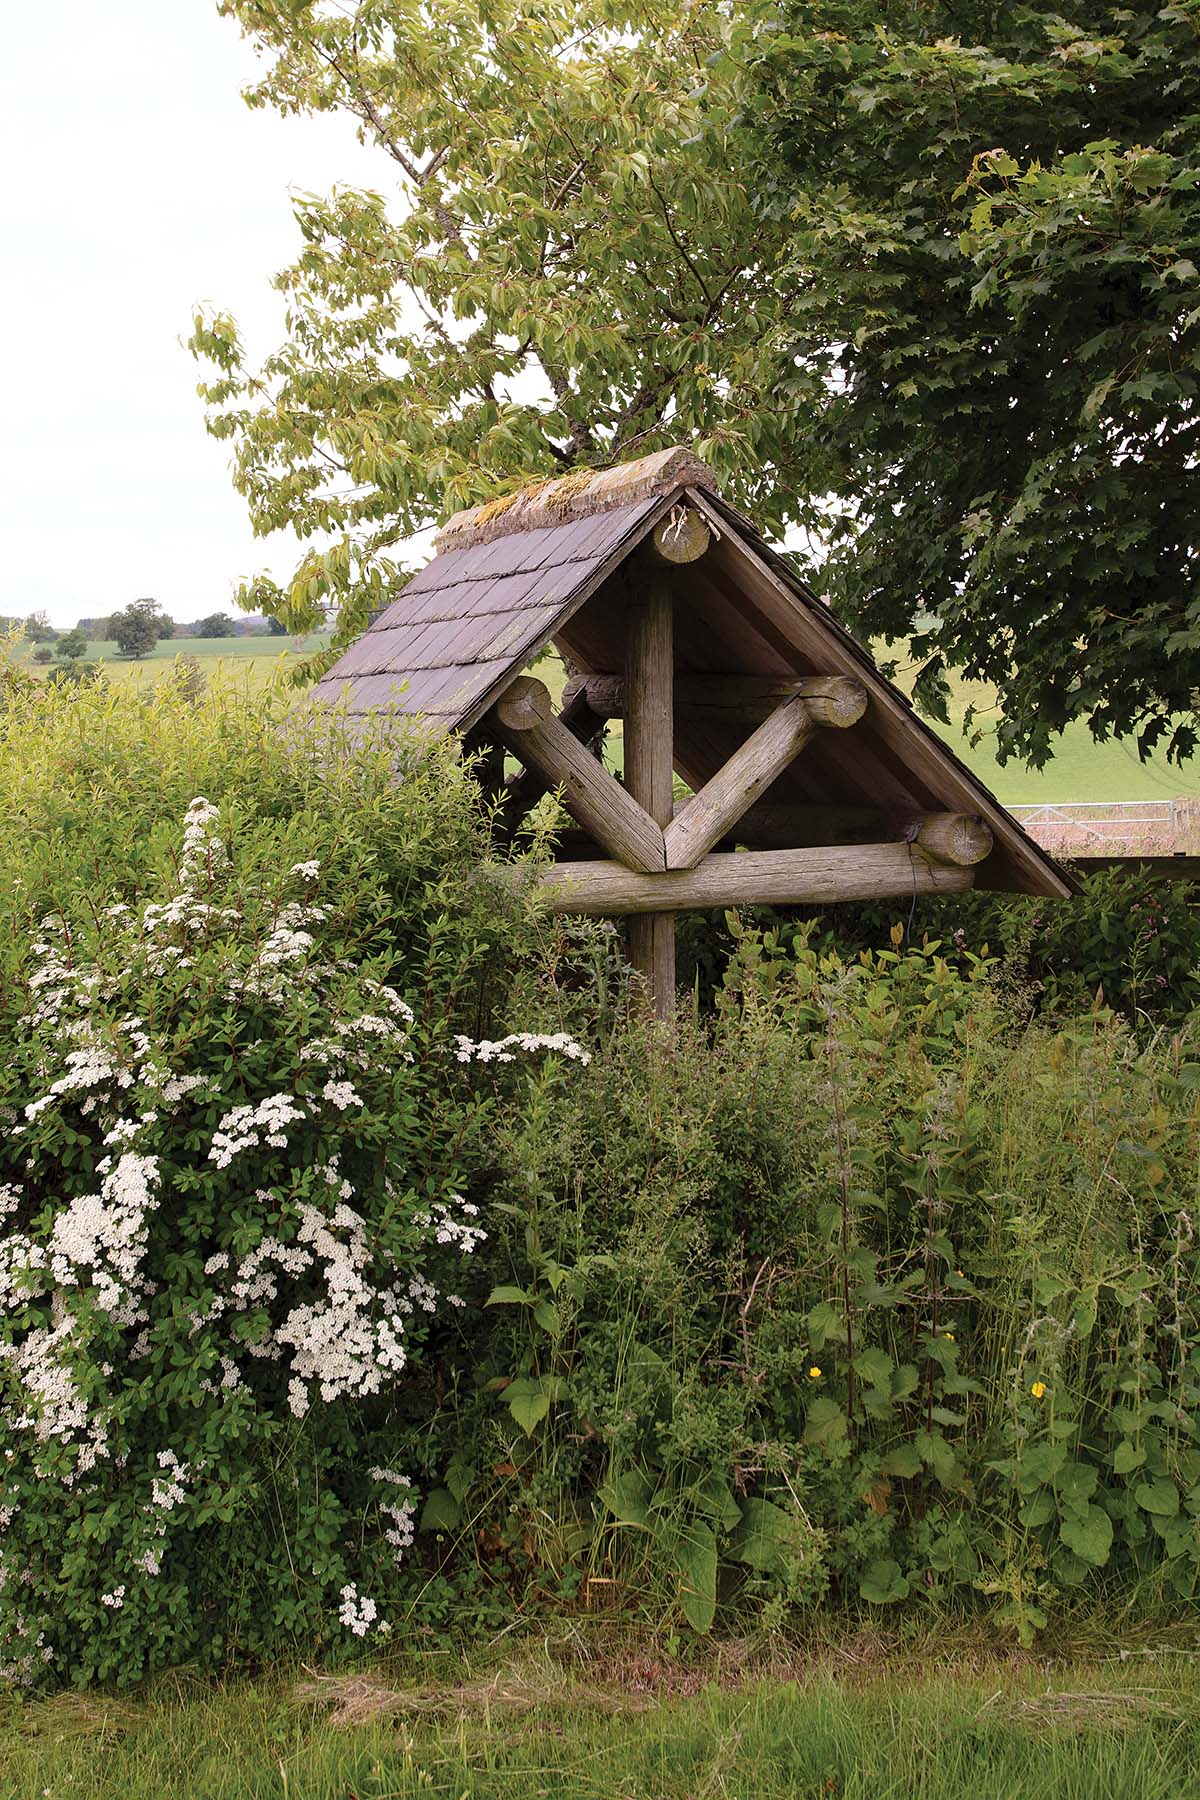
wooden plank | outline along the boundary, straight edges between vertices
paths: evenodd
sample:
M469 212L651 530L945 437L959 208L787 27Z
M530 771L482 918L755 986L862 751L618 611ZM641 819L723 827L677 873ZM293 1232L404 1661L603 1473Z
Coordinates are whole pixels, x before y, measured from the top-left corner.
M498 700L489 717L487 728L524 762L533 764L552 786L561 787L568 810L611 853L634 870L661 871L666 866L662 829L554 714L550 695L544 684L530 677L518 677Z
M635 872L614 862L598 861L553 864L539 876L538 893L552 911L596 915L635 915L663 910L708 909L745 905L806 905L961 892L972 888L973 870L937 864L913 844L885 843L792 850L708 855L693 869L653 873ZM508 865L490 872L519 886L524 877L521 868Z
M664 833L668 869L692 868L763 793L810 740L817 728L806 701L797 696L777 709L673 819Z
M666 578L654 578L632 596L627 612L625 684L628 700L624 739L624 770L627 789L661 830L670 824L673 811L673 709L674 641L672 592ZM675 923L673 913L663 912L630 919L627 944L632 965L644 976L650 1007L657 1018L668 1022L675 1014Z

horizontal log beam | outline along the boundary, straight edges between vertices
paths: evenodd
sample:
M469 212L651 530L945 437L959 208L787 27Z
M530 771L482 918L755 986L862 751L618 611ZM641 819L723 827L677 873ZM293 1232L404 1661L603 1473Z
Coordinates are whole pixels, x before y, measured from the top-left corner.
M805 699L797 697L779 706L673 819L664 832L667 869L691 869L776 779L811 739L817 728Z
M608 852L633 870L662 872L666 864L663 831L554 713L552 700L544 684L531 677L518 677L495 704L488 717L490 727L520 760L535 767L552 786L561 787L568 810Z
M994 842L991 828L976 816L958 813L925 814L916 821L915 842L935 860L949 864L970 867L982 862L991 852Z
M845 728L859 721L868 704L864 685L849 677L832 675L781 678L734 675L703 675L676 673L674 710L678 717L704 717L714 722L759 722L786 701L800 697L810 702L815 722L834 728ZM567 695L580 694L595 715L606 718L623 718L626 710L625 683L619 675L599 674L576 678L568 687Z
M967 891L974 881L972 870L935 863L918 847L903 842L781 851L707 855L694 869L640 874L609 861L554 864L543 872L538 883L538 894L552 911L602 916L757 905L805 905L892 898ZM510 866L491 872L519 886L524 878L521 868Z

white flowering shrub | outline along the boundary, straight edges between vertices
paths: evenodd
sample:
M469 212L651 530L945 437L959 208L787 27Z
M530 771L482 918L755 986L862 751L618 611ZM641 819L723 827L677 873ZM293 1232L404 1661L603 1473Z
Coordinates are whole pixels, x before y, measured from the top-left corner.
M396 1467L396 1397L409 1393L433 1327L458 1312L487 1223L462 1191L464 1166L501 1072L477 1065L538 1053L584 1054L565 1033L476 1041L455 1029L453 977L488 951L460 937L451 974L446 918L425 901L421 960L407 947L412 994L400 992L386 943L396 937L385 828L355 839L352 818L308 815L337 871L297 840L296 820L261 820L195 797L148 897L79 901L45 917L5 980L0 1113L0 1667L7 1679L131 1679L163 1663L267 1654L295 1641L309 1649L390 1630L388 1585L413 1540L417 1495L410 1468ZM431 826L424 847L435 863L448 847Z

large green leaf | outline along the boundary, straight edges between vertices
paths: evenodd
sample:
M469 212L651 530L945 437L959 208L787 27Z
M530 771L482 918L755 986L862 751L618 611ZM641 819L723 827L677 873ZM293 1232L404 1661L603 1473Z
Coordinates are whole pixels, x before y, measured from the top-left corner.
M906 1598L910 1590L910 1584L895 1561L890 1559L877 1559L869 1564L860 1582L859 1590L861 1597L872 1604L881 1605L894 1603Z
M1113 1526L1111 1518L1103 1509L1093 1504L1089 1504L1078 1511L1073 1510L1060 1521L1059 1535L1062 1542L1080 1559L1093 1567L1102 1567L1107 1562L1113 1541Z
M710 1630L715 1616L717 1583L717 1556L716 1541L711 1528L701 1522L694 1522L678 1530L675 1546L675 1558L680 1578L680 1603L686 1619L695 1632L703 1634Z
M729 1553L732 1558L754 1568L772 1572L780 1570L787 1551L797 1535L797 1522L794 1516L772 1502L759 1498L749 1498L742 1502L740 1522L731 1535Z

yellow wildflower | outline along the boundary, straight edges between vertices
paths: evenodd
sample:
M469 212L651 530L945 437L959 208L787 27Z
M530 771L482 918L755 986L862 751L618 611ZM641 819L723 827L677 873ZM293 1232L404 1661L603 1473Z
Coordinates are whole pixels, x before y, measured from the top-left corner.
M945 1339L953 1343L955 1341L955 1337L953 1333L947 1331L942 1334Z
M1046 1386L1044 1382L1038 1380L1031 1385L1030 1392L1033 1397L1040 1400L1046 1394Z
M810 1379L819 1379L822 1374L821 1367L814 1365L809 1368L808 1374Z

